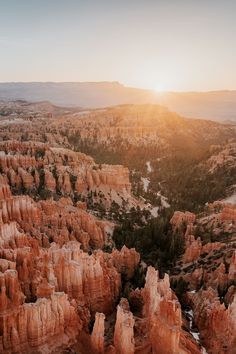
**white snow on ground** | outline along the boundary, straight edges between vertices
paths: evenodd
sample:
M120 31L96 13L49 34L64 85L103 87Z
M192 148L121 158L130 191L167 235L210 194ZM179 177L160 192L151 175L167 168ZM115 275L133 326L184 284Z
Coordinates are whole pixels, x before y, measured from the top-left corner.
M145 192L147 192L150 181L148 178L142 177L141 178L141 179L143 183L143 187Z
M26 123L28 124L29 122L20 118L15 118L17 119L8 119L0 120L0 125L7 125L12 124L10 125L17 124L26 124Z
M157 197L158 195L161 199L162 206L166 208L170 207L170 205L167 201L167 197L166 197L160 194L162 193L158 192L157 193Z
M151 214L153 217L157 217L158 215L158 213L159 207L155 207L150 210Z
M160 207L158 206L154 207L149 203L147 204L146 204L144 208L148 209L151 213L152 216L154 217L158 217L158 212ZM162 196L160 192L159 193L158 191L157 196L161 198L161 203L162 207L168 208L169 206L170 208L170 204L167 202L167 198L163 196ZM145 203L145 199L144 198L140 198L144 201Z
M223 202L228 203L230 203L236 205L236 193L235 193L229 197L227 197L227 198L223 200Z
M147 172L150 173L154 170L153 169L150 162L151 161L147 161L146 164L147 168Z
M193 331L193 312L191 308L190 310L186 310L184 311L187 316L187 319L189 319L189 322L190 332L194 338L199 344L200 342L200 333L195 331ZM208 354L206 350L202 345L201 347L201 353L204 354Z

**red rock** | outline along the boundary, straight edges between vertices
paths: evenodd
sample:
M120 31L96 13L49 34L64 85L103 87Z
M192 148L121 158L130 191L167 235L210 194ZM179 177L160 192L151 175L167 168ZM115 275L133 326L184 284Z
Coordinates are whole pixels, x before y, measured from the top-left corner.
M229 280L234 281L236 281L236 251L235 249L230 263L229 272Z
M181 309L177 300L173 299L172 292L169 286L168 276L166 276L164 280L159 280L158 272L152 267L148 267L148 271L147 271L145 287L143 291L144 305L143 313L148 320L149 326L149 334L152 347L154 353L177 353L180 351L179 346L181 323Z
M6 223L10 221L18 221L20 224L26 222L30 223L34 222L38 222L40 218L40 214L39 210L36 205L30 197L26 196L17 196L19 197L9 198L5 200L0 200L0 223Z
M224 304L221 304L218 298L218 293L210 288L207 290L202 290L193 296L194 318L196 323L200 331L203 343L209 353L217 353L221 354L225 353L230 354L234 354L236 346L236 339L235 335L236 331L236 296L234 296L233 302L229 306L227 310Z
M67 293L69 297L85 303L93 313L100 312L109 313L113 308L119 294L121 282L120 275L114 267L106 263L102 252L90 256L82 251L80 249L78 242L70 242L61 248L54 244L49 250L53 268L57 281L56 290L63 291Z
M73 195L77 193L87 196L88 192L98 190L107 195L112 189L115 193L115 197L119 193L126 199L131 197L131 184L129 180L129 170L123 166L117 165L96 165L94 161L91 157L63 148L49 147L49 145L36 142L31 142L3 141L0 146L3 151L3 153L0 157L0 166L8 177L9 184L13 187L31 189L40 187L40 179L39 175L43 173L43 183L42 187L47 190L54 192L58 190L64 195ZM6 155L4 152L11 153L11 155Z
M122 251L114 250L113 250L111 255L114 265L119 272L119 273L123 274L127 276L127 278L131 278L132 277L137 266L140 260L140 256L138 252L137 253L133 247L133 249L129 249L124 245L121 250Z
M44 181L45 189L49 190L53 192L55 192L56 188L56 181L52 173L52 172L47 169L44 169Z
M66 295L62 293L56 293L49 299L38 299L36 303L25 304L20 306L16 311L7 313L0 316L3 331L0 340L0 348L2 348L3 352L18 352L22 353L31 352L31 353L36 352L45 345L50 347L50 351L66 347L75 341L77 333L81 328L81 324L74 307L70 305Z
M0 312L5 311L18 306L23 303L24 299L24 295L21 291L19 282L18 278L18 274L16 270L12 269L7 269L4 273L0 272Z
M0 200L9 198L13 195L11 195L11 191L9 185L5 184L0 184Z
M201 254L205 253L209 253L213 251L218 250L222 248L224 244L220 242L210 242L202 246L201 253Z
M192 235L188 235L186 238L185 249L186 247L185 252L183 256L183 259L184 263L189 263L194 261L198 259L201 253L202 248L202 244L200 238L194 239L196 238Z
M221 219L224 223L224 221L235 222L236 220L236 207L231 204L228 204L227 206L226 204L221 213Z
M93 330L91 336L91 344L93 349L95 353L101 354L104 353L104 337L105 325L104 327L105 315L102 313L96 313L95 318L95 322L93 328Z
M121 299L120 303L117 307L117 312L115 328L114 335L114 343L115 349L117 354L134 354L135 350L134 335L134 320L133 315L129 310L129 305L127 300L125 299Z
M186 225L186 226L190 224L191 225L195 222L196 218L196 215L190 212L185 212L175 211L170 221L170 222L174 229L175 228L179 228L184 225Z

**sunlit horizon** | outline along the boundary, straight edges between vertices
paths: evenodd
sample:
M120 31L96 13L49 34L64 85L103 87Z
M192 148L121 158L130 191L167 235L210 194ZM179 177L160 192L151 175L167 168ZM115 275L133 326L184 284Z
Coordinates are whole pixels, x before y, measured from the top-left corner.
M153 87L149 87L138 85L140 86L133 86L130 84L115 80L110 80L112 81L106 80L96 81L92 80L88 81L74 81L70 80L62 81L52 80L54 81L48 80L43 81L39 80L34 80L30 81L0 81L0 84L30 84L34 83L47 84L54 84L52 83L59 84L104 84L102 83L118 84L127 88L130 88L150 91L158 95L164 95L168 93L200 93L215 92L219 92L236 91L236 85L235 88L219 88L197 89L199 90L193 89L183 89L172 88L172 86L168 86L162 83L154 85Z
M182 92L200 92L236 89L236 48L234 44L236 29L235 15L236 11L236 2L230 0L226 2L206 0L201 4L196 1L149 0L145 2L141 1L125 1L113 2L106 0L89 0L85 2L80 0L57 1L45 0L37 2L26 0L11 0L9 1L0 1L0 37L1 59L0 78L1 82L86 82L117 81L126 86L153 90L158 93L167 91Z

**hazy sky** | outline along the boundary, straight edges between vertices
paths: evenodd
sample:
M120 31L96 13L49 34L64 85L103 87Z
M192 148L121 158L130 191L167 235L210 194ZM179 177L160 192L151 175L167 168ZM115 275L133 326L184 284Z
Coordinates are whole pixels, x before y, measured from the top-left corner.
M169 90L193 90L236 89L236 0L0 0L0 81L118 81L129 86Z

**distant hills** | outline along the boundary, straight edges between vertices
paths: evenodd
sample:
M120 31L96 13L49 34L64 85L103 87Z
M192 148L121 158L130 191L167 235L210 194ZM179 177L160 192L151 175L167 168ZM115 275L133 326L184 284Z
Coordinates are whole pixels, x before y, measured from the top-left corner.
M208 119L220 121L236 122L236 91L187 92L167 92L162 94L149 90L127 87L117 82L67 82L63 83L45 82L33 82L31 83L0 83L0 100L25 100L33 102L48 100L54 104L61 106L70 106L88 108L98 108L115 105L132 103L134 104L157 103L166 106L171 110L187 117Z

